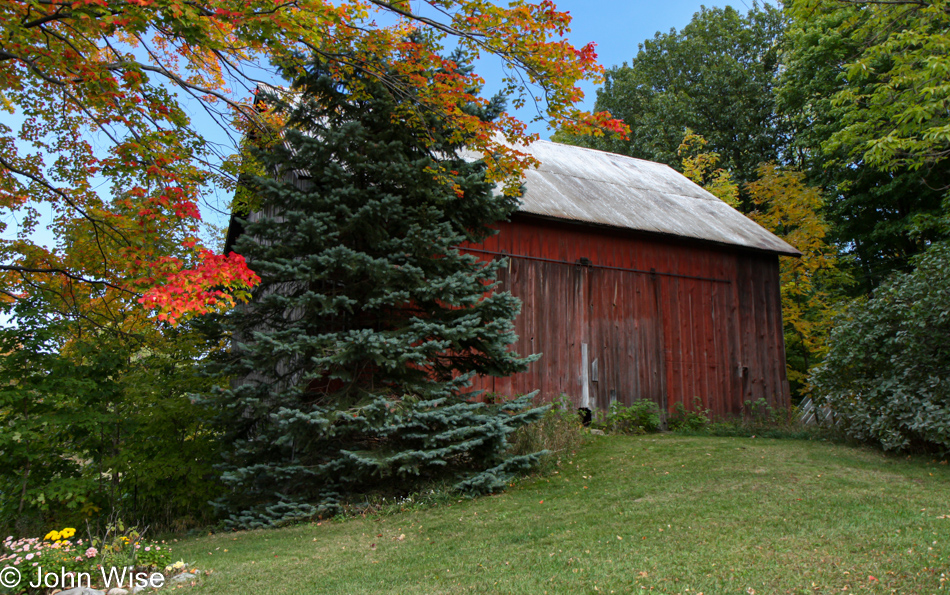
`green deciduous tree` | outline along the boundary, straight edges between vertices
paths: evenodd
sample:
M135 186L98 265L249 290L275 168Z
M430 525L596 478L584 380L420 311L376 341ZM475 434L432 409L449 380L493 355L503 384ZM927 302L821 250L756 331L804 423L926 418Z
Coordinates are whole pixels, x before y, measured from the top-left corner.
M829 197L826 210L832 238L854 257L855 277L865 292L879 284L894 270L908 270L911 257L946 235L946 188L950 167L945 152L949 146L940 133L948 124L946 108L949 89L940 70L946 68L947 11L945 3L848 3L805 0L790 2L785 9L791 17L783 77L778 96L779 108L794 123L794 153L799 156L811 183L820 185Z
M950 65L947 50L950 15L947 2L837 2L821 0L794 0L785 7L792 18L780 103L795 118L799 151L807 157L813 181L823 184L831 197L827 211L837 240L856 257L858 281L868 296L854 302L834 327L829 355L812 376L817 401L831 405L848 435L892 449L926 446L948 449L948 414L946 386L947 246L947 182L950 169L947 69Z
M256 196L260 211L248 217L236 247L262 279L252 302L226 316L234 346L223 370L236 379L234 387L215 398L225 412L229 451L222 476L229 492L222 502L235 526L267 526L320 514L331 515L351 493L379 489L394 493L435 477L449 480L460 490L478 494L503 488L513 473L535 462L537 455L507 456L507 434L543 413L524 398L498 405L473 402L465 387L471 374L507 375L524 369L529 360L508 351L519 304L509 293L490 293L498 263L486 264L457 250L462 241L480 242L493 232L489 225L515 211L516 199L495 193L482 161L468 161L459 156L468 133L429 113L422 129L400 115L415 108L414 96L394 97L374 74L357 72L343 79L334 78L326 63L317 59L295 83L292 95L270 94L266 98L288 121L282 143L251 151L264 173L247 179L249 193ZM461 99L458 108L488 119L502 107L498 99L482 106ZM435 85L442 73L434 69L426 74Z
M10 312L10 325L0 331L0 456L0 529L21 533L51 525L76 524L114 514L133 522L167 528L207 522L211 511L207 501L215 496L212 463L217 457L217 441L210 425L210 413L192 403L188 393L208 391L212 380L200 375L195 362L213 348L204 335L189 324L159 332L142 314L127 316L122 325L90 327L46 309L55 297L21 298Z
M874 1L841 3L824 0L795 0L787 6L802 29L814 25L829 27L831 36L847 36L852 53L832 65L841 69L837 78L841 85L830 99L834 105L841 108L842 124L826 141L829 151L844 146L849 155L885 171L906 167L915 171L929 169L950 158L950 82L950 54L950 5L944 0L912 2L882 2ZM937 178L934 184L948 187L946 180Z

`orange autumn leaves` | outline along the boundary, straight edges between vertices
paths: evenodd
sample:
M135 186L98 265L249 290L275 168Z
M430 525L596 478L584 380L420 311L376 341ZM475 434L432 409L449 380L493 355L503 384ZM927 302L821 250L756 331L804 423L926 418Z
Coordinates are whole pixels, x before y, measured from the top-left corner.
M592 44L576 49L564 39L571 19L548 0L535 4L519 1L503 7L481 0L431 0L421 3L348 0L12 0L0 6L0 108L15 116L0 126L0 207L19 218L18 236L0 243L1 291L16 297L33 284L94 282L136 299L166 320L229 307L246 296L258 279L238 255L219 256L201 244L199 204L215 192L231 195L244 165L240 157L218 147L192 118L195 113L206 113L236 145L243 134L270 135L280 123L255 108L250 90L256 86L262 64L276 63L292 72L301 56L316 54L330 60L339 74L358 68L383 75L395 94L412 93L420 110L432 110L448 119L474 149L491 155L490 176L514 189L529 158L506 144L527 138L524 123L507 116L487 124L459 107L466 102L482 102L469 91L482 79L454 69L440 54L445 39L475 56L496 55L507 65L505 85L515 107L541 96L545 118L556 124L589 131L623 131L622 125L603 114L583 114L573 106L582 96L577 82L601 77ZM51 218L53 241L36 241L34 229ZM408 112L404 115L425 130L420 115ZM439 69L437 80L427 74Z

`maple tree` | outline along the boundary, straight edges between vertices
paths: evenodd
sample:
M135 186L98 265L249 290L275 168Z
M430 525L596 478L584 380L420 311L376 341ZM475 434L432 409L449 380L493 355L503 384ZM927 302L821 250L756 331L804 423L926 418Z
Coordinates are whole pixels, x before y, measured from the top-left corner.
M238 254L218 255L201 243L199 204L215 191L232 192L242 169L240 157L220 148L191 116L192 109L208 115L228 136L232 146L246 133L265 138L280 126L279 119L255 107L251 90L273 78L261 65L274 64L287 73L302 68L304 54L325 58L334 77L362 71L382 80L393 95L414 97L398 116L424 131L423 111L439 113L469 138L471 148L489 155L489 179L506 180L511 191L530 159L503 142L527 138L525 124L507 114L489 123L459 109L460 103L485 101L468 92L482 80L440 56L441 43L451 43L473 56L498 55L506 67L503 88L516 108L534 100L553 123L580 131L622 130L623 125L604 114L584 114L572 106L582 97L577 81L601 77L592 43L577 50L565 38L571 18L548 0L535 4L517 0L503 7L481 0L427 0L422 2L367 0L9 0L0 5L0 107L13 116L0 125L0 208L18 224L0 244L0 292L14 300L37 284L61 293L88 292L98 299L135 299L173 323L186 314L228 308L259 280ZM47 222L54 239L45 242L36 234ZM423 74L436 66L443 73L433 82Z

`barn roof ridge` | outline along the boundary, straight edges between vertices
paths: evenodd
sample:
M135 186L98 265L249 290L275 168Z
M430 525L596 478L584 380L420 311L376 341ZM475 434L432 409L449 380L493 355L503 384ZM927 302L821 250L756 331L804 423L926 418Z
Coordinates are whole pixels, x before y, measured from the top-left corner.
M604 150L580 145L572 145L565 143L543 139L539 139L530 144L535 144L539 143L570 147L574 149L612 156L662 166L677 171L668 165L658 162L651 161L646 159L625 155Z
M571 176L554 171L546 170L549 173L556 176L564 176L612 185L624 187L632 187L620 183L607 180L601 180L594 178L587 178L580 176ZM707 191L708 196L694 196L682 194L668 193L672 196L678 196L682 198L706 200L722 200ZM641 186L637 189L646 190L650 190L649 188ZM666 164L657 164L661 166ZM585 147L577 147L581 149Z
M668 169L675 174L684 177L686 176L668 164L636 157L594 148L577 145L571 145L554 141L540 139L531 144L539 143L561 147L568 147L572 150L577 150L595 153L608 158L618 159L622 161L634 161L649 166ZM701 195L697 196L685 194L679 195L685 198L697 198L720 201L723 200L714 195L698 184L686 178L692 187L701 191ZM579 176L574 176L582 179L620 185L619 183L606 180L599 180L595 178L583 178ZM552 170L545 170L557 175L565 175ZM537 169L543 169L543 163ZM643 187L640 189L649 190L649 188Z

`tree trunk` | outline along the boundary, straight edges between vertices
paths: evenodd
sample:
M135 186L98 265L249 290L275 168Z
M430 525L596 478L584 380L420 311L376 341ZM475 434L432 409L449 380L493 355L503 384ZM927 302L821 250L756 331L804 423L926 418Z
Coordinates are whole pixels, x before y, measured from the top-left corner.
M31 467L31 460L28 459L25 467L24 472L20 498L18 510L18 514L22 514L25 503L25 499L28 485L28 477L30 473Z

